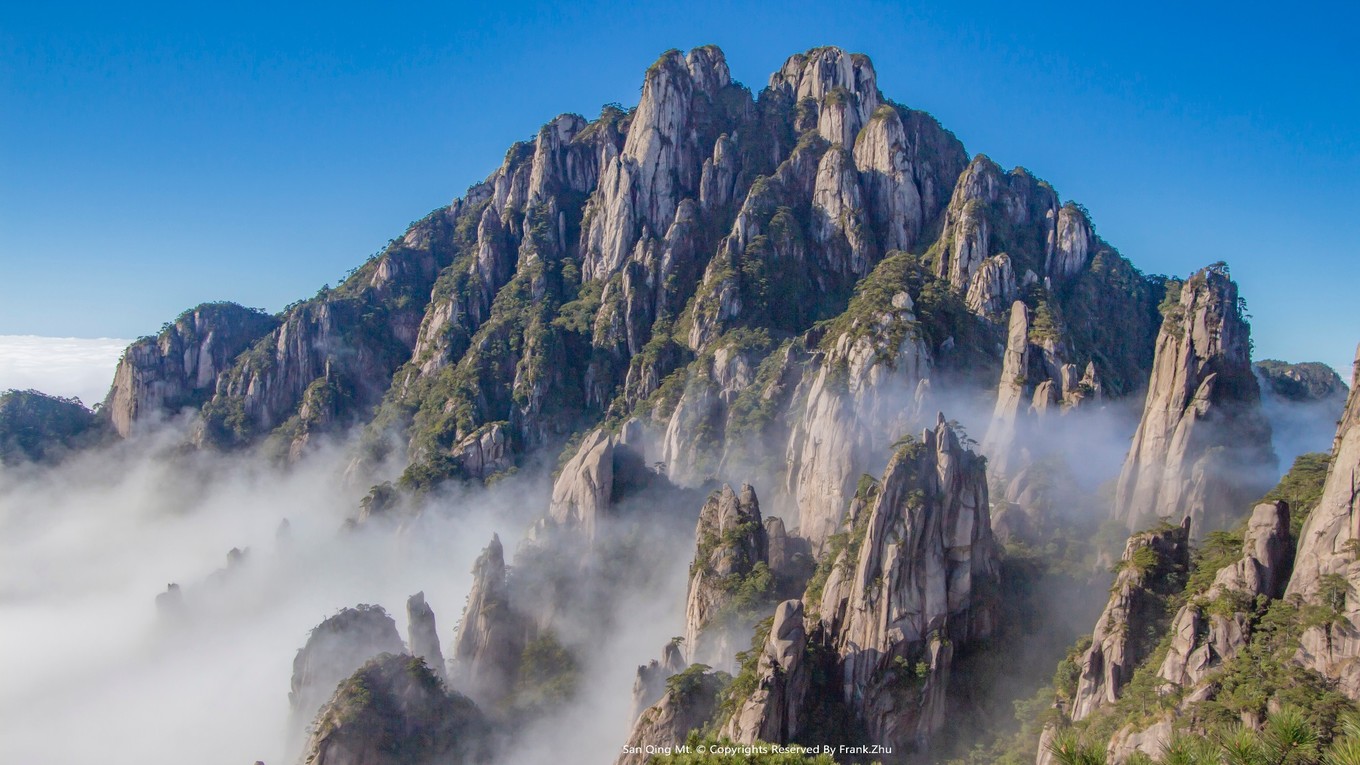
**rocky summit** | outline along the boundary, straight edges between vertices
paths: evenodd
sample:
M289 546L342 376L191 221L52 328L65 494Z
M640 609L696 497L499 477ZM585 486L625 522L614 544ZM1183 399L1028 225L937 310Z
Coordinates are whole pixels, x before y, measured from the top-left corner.
M214 459L306 481L317 462L343 455L326 488L354 498L343 526L319 543L313 517L277 539L278 558L309 571L339 556L345 574L302 587L407 596L405 637L382 606L343 608L314 628L292 664L288 753L314 765L552 762L570 744L600 763L688 763L698 747L746 747L743 762L828 762L781 749L813 745L837 763L1321 762L1360 737L1360 357L1351 386L1319 364L1253 360L1249 315L1227 263L1189 263L1175 276L1146 275L1098 232L1095 215L1025 167L1006 168L966 147L931 115L893 98L911 83L881 83L869 57L828 46L792 55L757 87L734 81L721 49L664 52L643 74L638 104L558 116L507 149L492 174L412 224L343 281L272 315L227 302L198 305L127 348L101 407L25 391L0 395L0 463L33 472L91 453L123 454L139 448L207 474ZM165 633L188 643L207 638L200 619L273 570L268 550L198 586L185 578L155 599ZM1190 740L1264 752L1288 740L1290 758L1175 759ZM1291 429L1286 453L1276 428L1306 406L1327 431Z

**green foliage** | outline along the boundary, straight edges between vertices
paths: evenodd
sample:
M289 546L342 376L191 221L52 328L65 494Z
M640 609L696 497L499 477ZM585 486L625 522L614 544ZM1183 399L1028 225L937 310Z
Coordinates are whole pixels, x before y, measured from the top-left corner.
M1329 453L1317 452L1298 456L1287 473L1282 477L1279 483L1262 497L1261 502L1286 501L1290 509L1291 537L1297 539L1306 518L1321 498L1331 458Z
M539 709L557 707L574 697L580 678L580 668L573 654L559 642L555 632L550 629L545 631L525 645L521 658L519 674L514 690L513 707L520 709Z
M94 413L87 409L79 399L50 396L35 390L8 390L0 394L0 464L16 464L21 462L53 460L70 450L92 442L98 434L99 422Z
M1184 310L1180 304L1181 294L1185 283L1179 279L1169 278L1165 280L1163 297L1158 306L1158 310L1163 320L1163 328L1177 338L1183 337L1184 330L1181 324L1184 318Z
M1242 557L1242 533L1216 531L1208 534L1199 544L1192 555L1191 570L1185 590L1185 599L1192 599L1208 590L1212 584L1219 570L1234 563Z
M707 665L696 663L666 680L666 687L674 702L683 703L702 690L705 684L705 674L712 668Z

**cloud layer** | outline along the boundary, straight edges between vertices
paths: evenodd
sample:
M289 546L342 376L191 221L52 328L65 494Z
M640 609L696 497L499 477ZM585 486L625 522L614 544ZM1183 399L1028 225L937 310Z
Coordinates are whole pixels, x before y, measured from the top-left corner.
M103 399L111 383L116 365L123 350L131 341L114 338L62 338L27 335L0 335L0 390L32 388L53 395L78 397L89 407Z

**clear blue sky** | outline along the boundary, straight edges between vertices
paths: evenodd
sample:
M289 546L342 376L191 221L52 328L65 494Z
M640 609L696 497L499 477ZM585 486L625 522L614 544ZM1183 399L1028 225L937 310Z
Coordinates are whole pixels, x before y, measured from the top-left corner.
M4 3L0 23L0 333L129 337L152 332L181 310L204 300L227 299L275 310L332 282L429 210L446 203L498 165L506 147L561 111L594 116L604 102L636 103L643 70L664 50L715 42L725 50L734 76L757 91L788 54L830 43L871 55L887 96L934 114L974 152L986 153L1005 166L1022 164L1092 210L1098 230L1146 272L1182 274L1219 259L1228 260L1254 313L1257 356L1323 360L1347 373L1360 326L1360 54L1356 53L1357 5L1125 4L1116 12L1084 3L974 2L929 5L783 2L766 4L673 3L627 8L582 3L440 4L181 4L152 6Z

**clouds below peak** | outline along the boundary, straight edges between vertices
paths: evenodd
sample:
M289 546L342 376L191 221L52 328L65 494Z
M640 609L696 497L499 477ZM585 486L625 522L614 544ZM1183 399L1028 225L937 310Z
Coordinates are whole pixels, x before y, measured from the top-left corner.
M15 389L34 389L53 395L78 397L89 407L103 399L111 383L116 366L122 352L130 341L116 338L68 338L27 335L0 335L0 390Z

